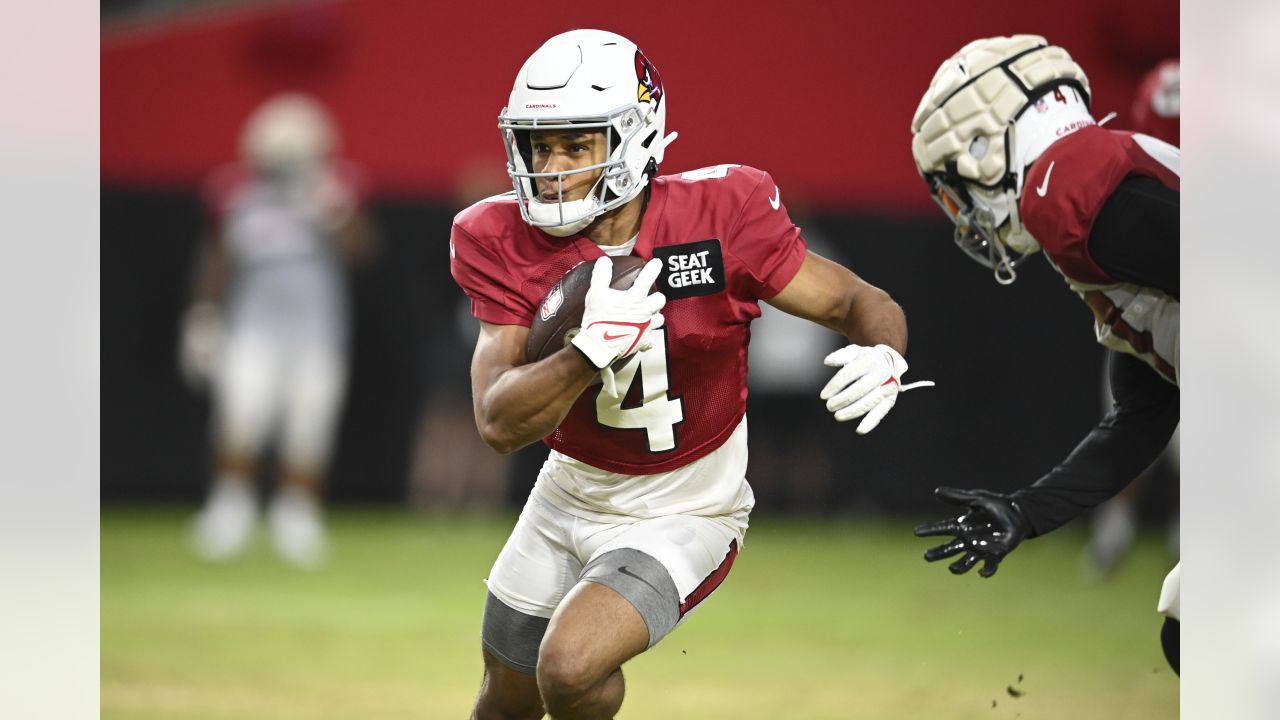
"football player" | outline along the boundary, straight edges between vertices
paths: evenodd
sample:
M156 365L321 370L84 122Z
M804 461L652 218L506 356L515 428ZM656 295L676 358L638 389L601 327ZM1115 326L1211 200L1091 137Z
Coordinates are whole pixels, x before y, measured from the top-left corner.
M911 123L913 157L935 200L956 225L955 241L967 255L992 270L998 283L1013 283L1020 263L1039 251L1093 312L1096 338L1107 350L1113 407L1068 457L1032 485L1011 493L938 487L937 497L966 508L958 517L916 527L918 536L955 536L924 554L928 562L959 555L949 569L963 574L982 560L981 576L990 577L1022 540L1045 534L1093 508L1121 490L1164 450L1179 421L1179 149L1150 136L1100 127L1091 113L1088 78L1067 52L1032 34L975 40L940 66ZM1177 670L1177 572L1174 568L1157 607L1167 615L1165 652Z
M1152 136L1174 145L1180 145L1180 61L1175 58L1162 61L1144 75L1134 99L1132 109L1134 130Z
M338 135L328 112L310 97L289 93L267 100L247 121L241 137L242 163L215 170L206 186L206 200L213 228L201 254L192 302L185 315L180 356L182 368L190 383L213 383L215 476L207 501L194 522L195 549L208 560L226 560L244 551L250 539L257 513L253 485L257 464L268 439L278 437L281 483L267 515L274 547L285 560L302 567L318 566L326 554L320 496L346 380L349 301L343 259L367 253L368 229L358 210L362 183L358 169L332 157Z
M659 642L723 582L740 550L754 498L745 477L747 428L745 418L748 328L762 301L840 332L851 343L825 357L835 374L820 395L839 422L860 418L858 433L870 432L885 416L904 387L906 328L903 312L889 296L843 267L808 252L782 201L782 192L767 173L741 165L719 165L672 176L656 175L674 133L666 134L667 92L658 69L630 40L607 31L577 30L552 37L524 63L499 122L514 191L478 203L456 216L451 238L452 271L481 324L471 370L475 420L485 442L505 454L543 438L551 450L513 532L489 574L482 633L484 676L474 718L610 718L624 699L623 663ZM534 363L525 355L529 327L543 299L569 269L584 261L594 265L580 332L564 348ZM628 254L649 260L630 289L610 289L611 258Z
M1087 579L1098 579L1108 574L1129 550L1138 526L1138 503L1155 472L1148 471L1142 474L1119 494L1099 507L1092 515L1089 541L1082 556L1084 575ZM1179 145L1180 129L1180 103L1179 60L1164 60L1149 71L1140 82L1132 104L1132 127L1134 131L1160 139L1173 145ZM1178 437L1175 433L1163 458L1152 466L1153 470L1167 465L1176 479L1178 469ZM1175 512L1170 524L1169 547L1175 557L1178 551L1178 518ZM1105 403L1111 404L1110 392L1104 387Z

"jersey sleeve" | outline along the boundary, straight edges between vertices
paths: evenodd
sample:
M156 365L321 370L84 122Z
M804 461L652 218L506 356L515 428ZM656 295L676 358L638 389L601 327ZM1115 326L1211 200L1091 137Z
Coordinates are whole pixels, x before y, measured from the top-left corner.
M528 327L532 320L532 314L517 294L506 267L494 252L480 243L459 224L455 221L450 238L450 256L451 274L470 300L472 314L481 321L501 325L520 325Z
M759 299L773 298L795 277L806 255L806 245L799 228L795 226L782 202L780 189L768 173L757 171L759 179L747 194L735 224L728 234L726 245L726 253L736 260L741 282L748 294Z
M1153 177L1129 175L1104 204L1095 221L1088 242L1088 251L1098 266L1115 279L1158 289L1175 298L1180 297L1180 254L1179 192L1164 185Z
M1102 285L1116 282L1094 260L1089 252L1088 241L1097 213L1106 200L1127 174L1132 165L1127 155L1108 131L1095 126L1080 130L1058 141L1033 163L1026 176L1020 207L1022 221L1043 250L1064 275L1081 282Z

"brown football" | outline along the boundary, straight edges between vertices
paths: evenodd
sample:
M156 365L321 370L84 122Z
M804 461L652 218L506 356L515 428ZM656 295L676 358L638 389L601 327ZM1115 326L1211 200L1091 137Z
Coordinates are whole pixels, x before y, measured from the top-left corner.
M527 343L527 355L529 362L535 362L548 357L566 346L580 326L585 306L585 297L590 285L592 270L595 260L582 262L570 269L552 289L542 301L530 327ZM611 287L618 289L629 289L647 261L637 256L612 257L612 276Z

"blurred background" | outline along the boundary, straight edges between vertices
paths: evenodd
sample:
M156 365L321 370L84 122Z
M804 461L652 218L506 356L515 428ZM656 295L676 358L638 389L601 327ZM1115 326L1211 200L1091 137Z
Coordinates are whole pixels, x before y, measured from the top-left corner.
M103 508L103 714L122 717L391 717L416 707L428 717L464 715L480 674L475 646L486 573L547 452L540 444L503 459L480 442L472 421L467 367L477 328L447 267L452 215L478 199L509 189L496 121L521 62L549 36L578 26L610 29L635 40L661 71L670 101L667 127L681 133L661 170L665 174L731 161L769 170L812 248L845 264L895 297L909 316L911 378L936 380L938 388L906 395L888 420L866 438L830 420L816 394L828 375L820 360L839 338L769 312L753 327L750 478L758 500L750 551L726 587L722 620L705 612L683 632L743 658L733 624L770 622L779 641L810 637L775 621L808 607L770 606L770 579L801 571L787 547L850 572L834 583L800 573L839 615L876 595L886 606L851 615L856 678L884 655L898 658L885 696L844 714L844 698L823 696L825 672L847 678L848 656L815 642L782 651L815 659L778 684L774 717L915 716L920 689L948 672L945 660L912 658L906 647L938 641L932 630L991 614L990 598L1006 603L995 615L1027 623L1000 641L1052 637L1024 656L1027 667L1042 663L1040 699L1091 687L1099 717L1127 701L1134 717L1177 711L1177 686L1160 658L1154 607L1160 580L1176 552L1177 464L1158 463L1133 506L1151 529L1136 533L1135 557L1099 586L1122 555L1089 558L1085 525L1028 546L999 577L1006 596L918 561L924 545L909 535L915 521L947 512L930 497L937 484L1009 490L1031 482L1065 456L1100 417L1106 387L1089 312L1045 262L1030 262L1014 286L1002 287L952 245L950 224L929 198L909 156L910 119L939 62L976 37L1032 31L1067 49L1090 76L1095 117L1117 112L1111 128L1130 128L1143 75L1179 52L1179 10L1176 2L969 5L811 2L550 7L378 0L301 2L108 0L101 3L101 496ZM361 242L336 252L317 237L297 241L341 278L335 288L331 429L299 470L287 427L264 425L248 445L265 459L237 469L258 479L264 499L301 473L318 476L331 522L331 560L319 574L297 574L255 549L236 567L200 565L188 544L191 521L228 465L218 392L190 366L203 338L199 316L210 250L237 218L225 179L253 161L245 140L253 113L282 93L302 94L320 108L333 141L324 161L341 180L343 201L325 217L346 228L358 217ZM289 687L324 699L335 684L306 678L296 647L330 648L338 644L355 662L404 662L402 684L355 680L363 692L308 704L285 703ZM931 717L971 717L1034 701L1005 690L1023 671L1013 666L951 674ZM388 628L345 623L359 606L404 613L402 656L373 653L359 639ZM667 716L745 717L731 676L707 714L680 713L684 695L649 709ZM922 621L896 613L909 606L926 616L944 592L974 611ZM867 646L866 627L896 619L902 636ZM1081 716L1047 702L1034 717ZM223 307L220 329L234 338L234 312ZM807 688L812 705L787 696L787 685ZM881 548L892 556L881 565L861 548ZM337 670L342 660L301 656ZM761 641L763 658L780 652ZM963 675L985 684L976 694Z

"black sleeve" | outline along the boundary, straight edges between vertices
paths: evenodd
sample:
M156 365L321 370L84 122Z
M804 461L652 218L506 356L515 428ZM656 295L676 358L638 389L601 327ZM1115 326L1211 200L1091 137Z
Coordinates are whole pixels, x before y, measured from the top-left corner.
M1160 289L1177 300L1180 296L1179 255L1179 191L1168 188L1154 178L1136 175L1127 177L1105 203L1096 218L1088 240L1089 253L1097 265L1114 279Z
M1179 421L1179 389L1162 378L1152 369L1133 356L1108 351L1109 377L1114 403L1110 411L1066 459L1030 487L1017 491L1013 497L1033 525L1032 537L1044 534L1083 514L1115 495L1159 457L1176 429Z

